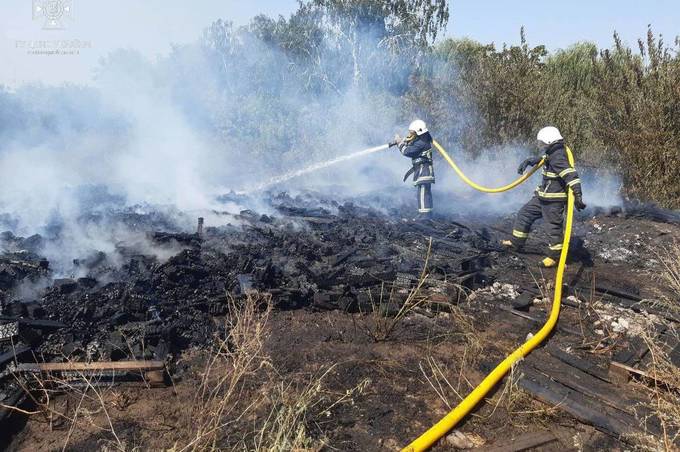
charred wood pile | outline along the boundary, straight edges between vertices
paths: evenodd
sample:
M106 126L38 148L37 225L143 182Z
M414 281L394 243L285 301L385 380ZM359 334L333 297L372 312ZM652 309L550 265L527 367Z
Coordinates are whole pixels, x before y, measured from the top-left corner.
M523 255L506 252L498 245L502 230L507 229L509 219L470 221L445 219L416 223L348 202L342 203L309 195L292 197L284 193L270 197L271 212L262 214L247 210L234 214L220 214L225 221L216 228L200 217L196 234L172 229L146 231L148 243L161 247L171 245L178 251L166 259L127 243L116 244L116 257L99 252L76 259L70 274L54 268L41 252L48 239L38 236L22 238L8 232L1 234L0 275L0 404L17 407L25 397L21 375L96 370L112 377L132 372L158 372L188 347L204 345L225 326L219 319L229 315L229 300L238 301L253 291L270 293L277 309L337 310L358 313L371 311L384 291L394 294L387 309L397 311L414 287L420 286L421 312L432 315L460 302L505 322L511 319L528 330L537 329L547 316L550 273L540 274L531 263L541 254L538 241ZM603 320L590 305L595 298L600 309L654 316L655 335L663 338L675 365L680 365L680 346L673 332L678 323L677 314L646 303L646 295L622 274L607 273L602 280L594 280L593 259L617 261L616 248L598 231L597 218L633 219L646 218L657 222L676 223L674 214L634 205L626 210L599 212L593 221L578 224L564 301L565 312L551 341L520 364L519 386L540 400L565 411L577 419L617 438L642 430L657 435L661 426L650 412L646 427L640 427L639 396L626 388L629 379L651 379L644 366L650 355L646 342L633 334L610 335L612 321ZM597 355L584 343L593 336L599 339ZM13 413L0 407L0 420Z

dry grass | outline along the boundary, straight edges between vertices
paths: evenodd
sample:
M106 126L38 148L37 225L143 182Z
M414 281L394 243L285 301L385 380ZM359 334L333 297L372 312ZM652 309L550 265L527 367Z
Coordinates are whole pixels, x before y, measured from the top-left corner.
M643 378L636 384L647 393L648 397L647 407L651 410L652 416L658 419L661 429L661 437L650 435L639 435L631 438L641 450L655 450L676 451L680 449L680 369L671 362L669 355L669 346L661 342L656 338L650 335L644 335L643 338L649 349L651 361L647 369L648 378ZM675 344L680 340L680 336L676 330L672 335ZM646 424L650 419L641 419L642 423Z
M61 429L66 431L60 450L65 451L71 447L71 440L78 429L96 430L101 438L100 444L108 450L126 451L135 449L118 435L110 412L117 407L118 393L110 383L101 381L103 374L72 372L63 377L53 374L30 373L25 376L16 375L17 380L36 407L35 411L22 413L41 418L38 421L45 423L49 430ZM66 397L58 397L64 393Z
M270 396L271 411L257 432L253 441L254 445L253 450L260 451L314 450L320 448L321 443L309 437L306 424L308 412L324 401L322 382L324 375L304 386L303 391L298 391L289 383L281 382L274 387Z
M476 419L474 423L484 424L494 417L506 419L508 423L519 429L525 429L537 424L550 425L561 410L559 406L551 407L538 402L529 394L521 389L518 384L521 373L514 365L497 392L484 404L482 409L471 414L472 418ZM474 369L484 345L470 330L464 337L475 337L473 341L467 342L462 353L454 366L447 366L442 359L437 359L430 353L419 365L420 371L428 384L449 411L455 408L457 404L461 402L475 386L468 378L470 370Z
M416 284L409 292L405 300L401 303L397 299L394 286L389 292L389 296L385 297L385 288L382 284L378 300L374 300L373 295L369 292L372 307L371 312L372 320L371 325L366 328L367 333L377 342L384 341L390 338L393 334L395 330L405 317L421 306L427 301L427 297L422 295L421 291L429 276L429 260L431 255L432 239L430 238L428 244L427 252L421 273ZM401 304L395 315L391 315L390 306Z
M449 314L454 335L462 339L463 345L462 352L457 353L454 365L447 366L442 359L437 359L431 352L419 365L421 373L433 391L450 411L476 386L468 378L470 371L476 369L483 353L491 344L484 341L484 335L477 330L474 323L474 317L468 314L459 306L452 306ZM550 425L558 414L561 407L552 407L539 403L528 393L519 387L520 371L517 366L513 366L500 387L487 401L484 408L470 415L478 422L484 423L494 417L506 419L508 423L520 429L525 429L532 425L541 424ZM550 290L547 279L540 278L536 283L545 294Z
M364 332L377 343L390 339L406 317L414 313L424 313L431 317L431 313L425 312L425 308L432 308L437 311L441 309L448 311L455 317L462 312L456 307L466 296L467 289L459 285L448 282L437 281L439 288L453 289L459 296L454 303L447 301L435 301L423 290L429 278L429 266L432 255L432 238L428 242L427 250L421 272L416 282L408 291L405 297L403 296L404 288L400 288L395 284L391 284L388 289L385 282L382 283L378 294L374 295L372 291L367 292L371 305L369 322L363 325ZM470 319L466 318L464 322L469 323Z
M214 349L206 362L201 382L187 419L189 431L194 430L194 438L178 450L182 451L215 450L232 426L237 424L257 406L262 400L243 402L243 396L248 387L248 382L263 379L263 371L271 365L263 350L269 331L267 326L271 309L271 298L267 296L261 297L250 295L240 304L233 300L229 300L229 310L226 328L227 332L226 337L216 337Z
M273 452L295 450L319 450L325 443L323 432L317 432L314 439L307 428L311 421L310 414L316 415L344 401L346 394L333 402L324 390L324 380L332 367L302 382L280 375L271 363L269 356L264 352L264 345L270 333L268 322L272 307L270 296L250 294L240 306L231 300L228 317L227 338L216 338L216 347L206 364L201 384L188 418L187 431L193 430L191 441L180 447L176 446L174 451L235 450L262 451Z
M676 243L666 249L665 255L665 259L661 259L664 266L664 270L663 277L669 286L676 294L680 295L680 244Z
M675 294L673 298L663 295L655 303L675 314L680 314L680 302L677 301L680 299L680 243L674 242L673 244L653 250L653 252L662 265L662 270L658 276L661 281Z
M353 397L363 392L370 382L365 381L339 395L329 393L325 388L325 380L335 366L319 370L317 374L307 377L283 376L274 367L263 347L270 333L268 323L272 308L270 296L251 294L242 304L230 303L226 338L216 338L216 347L206 364L199 390L193 404L186 429L192 431L191 440L182 446L175 446L174 451L220 450L277 452L294 450L303 451L319 450L328 444L321 426L334 408L346 403L353 403ZM310 431L310 426L314 426L314 436Z
M433 351L429 352L425 359L419 363L419 368L423 376L438 397L450 411L458 404L474 386L467 378L466 372L475 367L481 355L483 348L479 333L475 328L473 318L465 313L459 306L451 306L449 314L452 330L452 335L460 338L463 343L463 353L457 353L454 366L447 366L442 360L435 357Z
M449 411L454 407L451 400L451 393L455 395L456 403L463 399L464 393L462 395L460 385L461 381L460 377L455 388L447 376L449 372L445 366L430 355L426 357L424 366L422 361L419 364L420 371L437 396L446 406ZM462 376L462 371L459 375Z
M460 364L461 368L467 367L471 368L477 365L483 354L485 345L481 341L482 334L476 328L474 322L474 317L465 313L459 306L452 306L450 313L450 317L452 324L456 329L456 333L463 341L465 345L464 351L462 355Z
M663 344L648 335L643 337L650 351L652 363L648 372L653 379L650 394L652 408L661 423L663 434L663 446L668 450L680 450L680 368L672 363L669 355L670 351L668 344ZM663 250L659 256L663 266L661 276L675 295L674 300L663 296L662 303L667 309L676 314L680 312L680 306L677 300L680 299L680 245L676 242ZM673 329L665 335L670 338L673 345L680 343L680 331Z
M272 308L271 296L253 293L243 300L229 300L229 310L223 335L215 336L212 349L198 353L203 364L197 379L187 377L182 394L193 393L193 398L178 398L176 403L187 407L176 417L164 417L163 432L172 432L167 437L139 440L133 430L120 431L127 422L134 419L134 412L126 412L130 404L115 386L100 387L96 375L69 375L68 380L30 374L30 380L19 379L38 409L27 414L46 424L62 442L62 451L71 448L81 440L95 440L103 449L126 451L152 447L170 451L260 451L319 450L327 443L321 426L331 410L345 403L353 403L354 396L363 392L370 382L366 381L340 394L332 394L325 390L325 379L334 367L321 369L314 375L281 375L273 366L265 350L266 341L270 334L269 320ZM186 391L186 384L190 385L197 380L195 391Z
M243 447L248 450L273 452L296 451L307 451L320 450L328 446L328 442L320 426L326 418L331 418L333 410L344 404L353 405L355 396L361 395L370 384L370 380L364 380L355 387L350 389L339 395L329 393L325 390L323 382L336 366L331 366L318 375L313 377L301 385L297 385L282 379L272 390L269 396L269 414L256 432L253 442L254 448ZM317 428L318 438L312 439L307 428L308 424L312 424ZM318 415L316 419L311 419L310 414Z

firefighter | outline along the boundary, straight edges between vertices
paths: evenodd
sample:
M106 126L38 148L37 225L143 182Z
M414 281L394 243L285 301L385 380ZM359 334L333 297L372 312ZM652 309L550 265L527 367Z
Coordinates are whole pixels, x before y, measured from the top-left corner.
M575 206L578 211L587 208L582 199L581 181L574 167L574 159L570 149L565 145L564 140L556 126L543 127L538 133L537 139L544 157L534 157L524 160L519 167L518 173L523 174L526 169L539 163L545 157L542 183L536 190L532 199L520 209L513 227L512 239L502 241L502 245L521 250L527 239L532 225L535 221L542 217L547 226L549 242L547 256L538 264L545 268L555 267L562 249L564 215L568 189L572 188L575 199Z
M417 189L418 201L418 213L414 220L425 220L430 219L432 215L433 205L431 186L435 181L432 157L432 145L433 139L428 130L424 121L420 120L415 120L410 124L408 136L403 140L398 134L389 146L398 146L402 155L411 159L412 167L405 175L403 181L405 182L410 175L413 174L413 181L414 185Z

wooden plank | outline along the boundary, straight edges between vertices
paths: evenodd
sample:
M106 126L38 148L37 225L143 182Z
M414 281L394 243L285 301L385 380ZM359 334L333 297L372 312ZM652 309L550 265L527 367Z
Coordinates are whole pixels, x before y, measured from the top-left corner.
M521 367L522 377L518 380L518 385L539 400L550 405L558 407L580 421L589 424L601 431L620 439L624 439L632 433L643 433L639 423L634 417L615 409L602 404L591 398L550 379L527 364L522 363Z
M335 267L341 264L348 258L357 251L357 248L351 248L350 250L333 256L329 259L329 263L331 264L331 267Z
M647 343L641 337L633 337L629 339L626 347L617 351L612 357L612 362L609 367L608 375L612 382L620 385L629 382L630 372L619 366L611 366L615 362L626 366L631 369L642 360L649 351ZM666 331L666 325L655 325L654 334L651 339L655 340Z
M555 381L565 386L602 402L612 407L630 415L635 416L636 412L640 413L642 400L631 398L623 394L620 388L609 383L596 378L580 370L566 364L546 353L532 354L528 362L538 371Z
M57 329L67 327L64 323L58 321L43 319L32 319L24 318L13 316L4 316L0 315L0 321L18 321L22 325L38 328L53 328Z
M163 361L143 361L125 361L103 362L93 362L89 363L81 362L51 363L32 363L20 364L17 369L18 371L35 372L84 371L95 371L99 370L103 371L112 370L135 371L145 371L160 370L164 369L165 365Z
M609 382L609 376L607 370L595 364L564 351L551 344L546 347L546 351L551 355L563 362L592 376L601 380Z
M532 322L538 325L544 325L547 319L543 318L543 319L536 317L521 311L519 311L508 306L498 305L499 309L506 311L516 316L523 318ZM566 327L562 326L558 323L557 328L558 330L565 333L577 336L582 336L581 333Z
M408 223L407 226L412 231L417 233L424 234L426 237L431 238L433 243L438 243L444 245L457 252L461 253L467 250L463 247L460 242L441 237L442 234L441 231L428 227L426 225L415 223Z
M655 314L664 319L676 323L680 323L680 316L673 313L666 309L665 310L652 308L649 305L640 303L632 308L637 312L645 311L651 314Z
M649 350L648 346L642 338L638 337L629 338L627 346L619 350L612 356L612 360L618 362L626 364L631 366L639 362L646 354Z
M625 364L614 361L611 361L609 369L609 377L612 382L618 385L623 385L627 383L630 379L632 372L638 375L647 377L647 374Z
M669 382L663 380L657 379L649 373L624 364L613 361L610 365L610 374L612 378L623 384L627 383L630 379L631 375L635 375L639 377L654 381L658 384L671 388L680 389L679 387Z
M31 350L30 346L24 345L18 345L11 350L7 352L0 355L0 365L2 365L9 361L11 361Z
M51 329L49 328L57 329L64 328L67 326L63 323L58 321L42 319L27 319L21 318L23 319L19 319L19 324L27 326L33 328L44 328Z
M325 225L330 224L335 222L335 220L331 218L316 217L304 216L299 217L293 216L289 217L292 218L302 220L310 223L319 224Z
M612 358L612 361L615 361L633 366L641 361L645 356L649 350L646 342L640 337L634 336L629 338L625 348L617 351ZM666 325L660 324L655 324L653 334L650 339L655 340L661 336L666 332Z
M491 446L472 449L473 451L480 452L518 452L523 451L551 443L558 439L553 433L546 431L542 431L523 434L524 435Z
M636 294L634 294L617 289L600 285L596 285L595 287L589 288L599 293L611 295L615 297L620 298L626 299L635 302L639 302L643 300L643 298Z

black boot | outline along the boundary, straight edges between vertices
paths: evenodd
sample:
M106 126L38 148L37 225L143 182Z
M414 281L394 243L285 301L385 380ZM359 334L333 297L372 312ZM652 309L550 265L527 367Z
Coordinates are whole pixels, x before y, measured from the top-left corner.
M420 212L411 220L414 222L422 222L427 221L432 219L432 213L430 212Z

